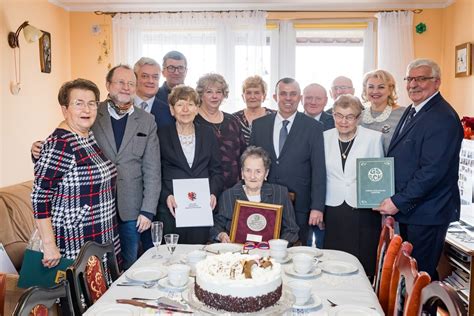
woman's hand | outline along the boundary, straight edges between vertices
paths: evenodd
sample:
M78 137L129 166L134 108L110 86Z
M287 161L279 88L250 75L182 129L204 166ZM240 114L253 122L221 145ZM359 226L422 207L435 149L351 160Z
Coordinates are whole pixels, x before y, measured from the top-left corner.
M55 243L48 243L50 244L43 243L43 257L42 262L44 266L48 268L52 268L58 265L61 257L59 250L56 245Z
M211 194L210 197L210 204L211 210L215 210L213 209L215 208L217 203L217 199L215 195L213 194Z
M31 149L31 153L34 158L35 159L39 159L42 146L43 146L44 141L35 141L32 145Z
M173 216L174 217L176 217L175 213L175 209L177 206L175 199L173 195L169 195L166 201L167 206L170 212Z
M217 239L222 243L229 243L231 242L230 238L226 232L222 232L218 234Z

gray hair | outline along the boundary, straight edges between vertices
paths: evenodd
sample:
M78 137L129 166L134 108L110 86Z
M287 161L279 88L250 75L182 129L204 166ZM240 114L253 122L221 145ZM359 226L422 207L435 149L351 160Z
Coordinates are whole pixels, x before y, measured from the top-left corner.
M262 147L250 146L246 148L246 149L241 156L240 160L241 168L244 168L244 164L247 158L251 157L262 158L265 170L266 171L270 170L271 160L269 154Z
M156 66L161 72L161 67L157 61L151 58L147 57L142 57L136 62L133 69L136 74L137 74L141 67L145 66L146 65Z
M414 60L408 64L407 69L407 75L412 69L417 68L422 66L426 66L430 68L431 68L431 76L440 79L441 75L441 73L439 65L435 62L433 60L424 58Z
M218 84L222 86L222 90L224 98L227 98L229 94L229 87L223 76L219 74L213 73L209 73L200 77L197 82L196 90L201 100L205 90L210 86L216 84Z
M346 109L350 108L355 110L356 114L354 115L359 116L364 109L364 108L361 102L358 97L348 94L343 94L345 95L340 95L335 101L334 105L333 106L333 112L335 112L336 108Z
M120 64L116 66L115 66L109 70L106 76L106 82L111 83L112 81L113 76L115 71L120 68L123 69L132 70L130 66L126 64ZM137 75L134 72L135 76Z
M177 51L171 51L167 53L166 53L163 58L163 68L167 67L166 66L166 61L169 59L180 60L184 60L184 66L187 67L187 60L185 56L181 52Z

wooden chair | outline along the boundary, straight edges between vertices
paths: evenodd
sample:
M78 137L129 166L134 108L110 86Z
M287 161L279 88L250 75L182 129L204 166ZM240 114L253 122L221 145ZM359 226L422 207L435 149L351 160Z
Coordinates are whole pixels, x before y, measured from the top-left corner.
M392 267L392 272L391 277L389 283L388 306L386 314L388 316L394 316L395 303L397 295L397 288L400 276L400 272L398 268L395 268L395 262L398 262L400 257L401 257L403 252L410 255L413 249L412 243L407 242L403 242L400 247L399 251L397 254Z
M375 276L373 282L373 287L377 295L379 292L379 287L382 269L383 264L385 257L385 255L388 249L390 242L394 235L394 225L395 221L394 218L389 216L384 221L380 235L377 250L376 266L375 271Z
M430 283L431 279L429 275L425 272L418 272L416 260L410 256L407 252L402 250L400 255L395 262L394 267L394 271L398 270L399 278L397 285L397 291L395 303L395 307L393 311L395 315L399 315L401 312L405 316L417 316L419 308L421 304L421 290Z
M51 288L44 288L35 286L27 289L21 297L13 312L12 316L27 316L31 315L36 316L47 316L55 313L58 298L60 302L60 306L57 310L61 315L68 316L74 316L75 314L73 309L71 296L68 282L65 280L59 284Z
M439 307L448 312L446 313L451 316L467 316L467 311L460 297L452 287L442 282L434 281L424 288L421 293L421 303L418 311L418 315L429 316L435 316L439 315Z
M0 273L0 316L3 316L4 314L4 309L6 293L6 274L2 273Z
M109 287L108 280L115 281L120 275L112 240L105 244L99 244L89 240L81 249L78 256L72 266L66 270L66 277L71 285L71 293L73 300L74 311L79 315L83 314L90 306L102 296ZM107 259L105 267L102 260L105 255Z

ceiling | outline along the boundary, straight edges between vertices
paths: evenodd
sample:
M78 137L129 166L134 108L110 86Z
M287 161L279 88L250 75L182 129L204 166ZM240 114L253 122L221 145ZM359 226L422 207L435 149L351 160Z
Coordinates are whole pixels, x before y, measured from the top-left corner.
M417 9L444 8L452 4L456 0L380 0L376 1L372 0L295 0L291 1L275 0L245 0L241 1L229 0L207 0L203 1L189 0L76 0L50 0L48 1L69 11L113 11L122 12L131 11L135 12L146 11L212 11L245 10L288 11L377 11L403 9Z

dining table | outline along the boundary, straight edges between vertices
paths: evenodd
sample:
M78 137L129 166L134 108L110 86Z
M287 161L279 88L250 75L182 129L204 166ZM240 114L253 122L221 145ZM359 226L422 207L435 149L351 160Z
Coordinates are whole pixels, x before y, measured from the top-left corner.
M291 306L280 314L287 315L322 315L333 316L356 315L385 315L367 276L360 262L355 256L342 251L326 249L321 250L309 247L293 247L296 249L288 248L288 258L281 264L283 288L287 293L292 293L287 284L293 280L302 280L310 283L312 287L312 298L306 305L295 308ZM140 273L147 274L147 271L160 271L160 278L164 278L170 264L179 263L186 263L187 254L194 250L208 250L207 255L215 255L216 248L218 252L221 244L203 245L196 245L178 244L174 253L170 256L164 244L157 249L152 248L145 252L131 267L112 283L108 290L86 311L85 315L93 316L102 315L132 315L136 316L151 315L186 315L178 310L192 311L195 315L207 314L208 309L197 309L189 300L188 293L195 279L190 277L187 287L177 288L168 287L162 282L133 283L131 276ZM317 266L322 270L309 276L301 277L293 274L291 256L300 251L317 254ZM164 297L178 303L181 308L176 311L143 307L116 303L120 299L132 299L136 302L154 305L155 300ZM355 268L349 273L333 273L333 271L326 272L325 266L333 262ZM259 250L258 255L268 255L269 250ZM225 311L216 311L216 314L225 314ZM155 257L158 253L160 258Z

